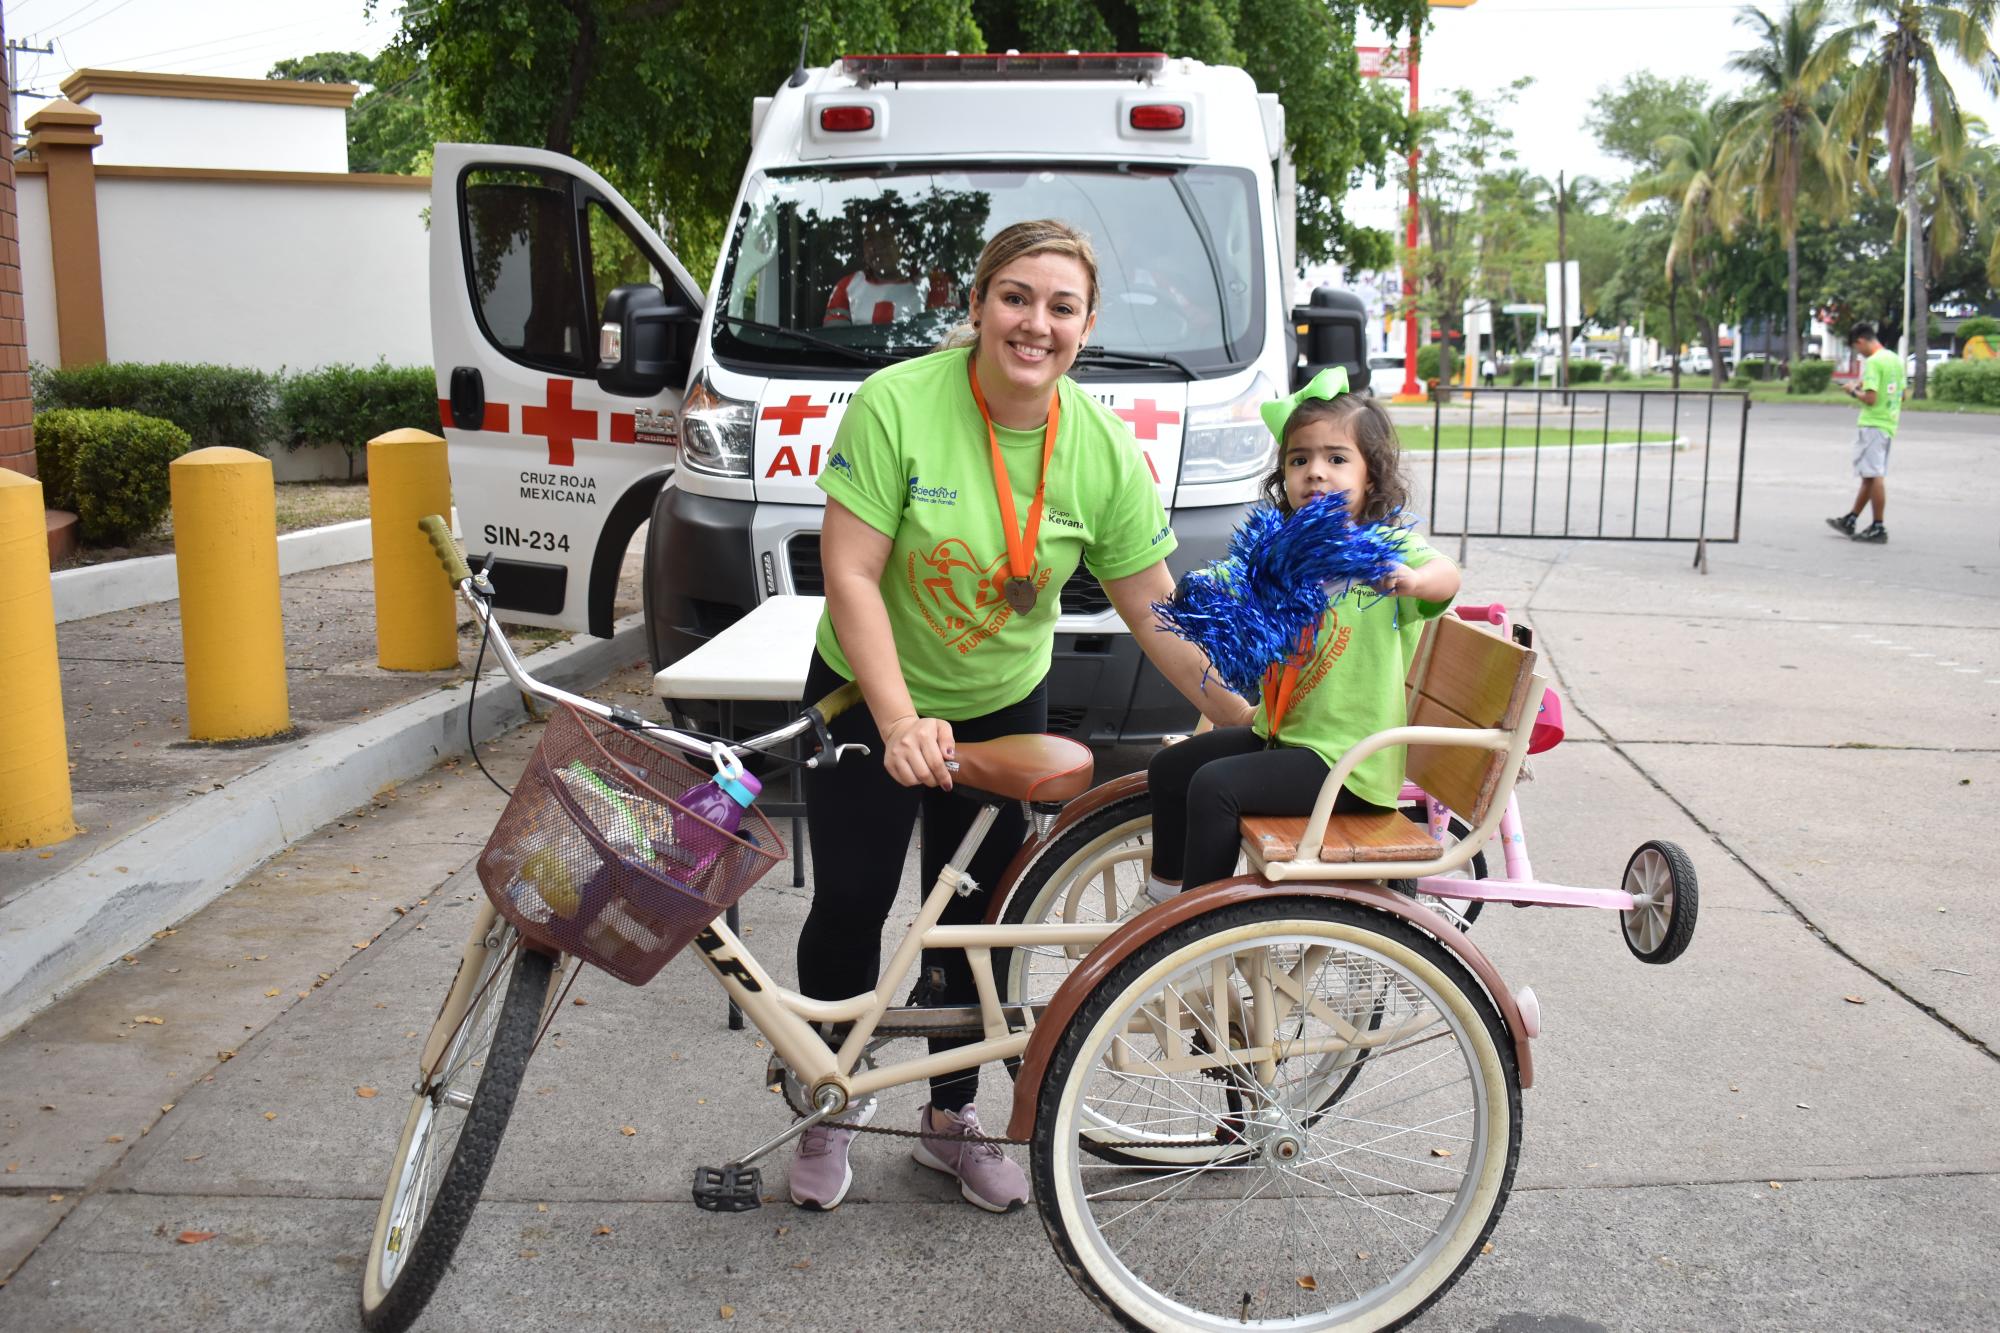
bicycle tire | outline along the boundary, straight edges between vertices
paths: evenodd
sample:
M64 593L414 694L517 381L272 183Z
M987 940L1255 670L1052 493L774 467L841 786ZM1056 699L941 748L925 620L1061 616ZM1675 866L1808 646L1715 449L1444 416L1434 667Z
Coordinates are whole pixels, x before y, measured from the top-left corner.
M548 993L555 960L549 955L518 947L506 992L464 1126L433 1201L420 1224L414 1244L385 1289L379 1282L379 1261L385 1242L381 1232L389 1217L387 1199L371 1246L361 1294L361 1323L371 1333L401 1333L419 1317L444 1276L472 1217L512 1113ZM414 1134L424 1113L428 1099L420 1096L411 1108L388 1187L390 1197L396 1192Z
M1503 1022L1478 982L1435 940L1398 919L1346 902L1275 897L1222 907L1160 933L1112 969L1083 1002L1055 1046L1039 1093L1030 1154L1036 1202L1059 1259L1082 1290L1119 1324L1129 1328L1238 1328L1263 1324L1250 1318L1252 1297L1273 1307L1268 1327L1356 1330L1400 1327L1421 1314L1451 1287L1479 1253L1504 1208L1518 1162L1522 1126L1519 1072ZM1247 1210L1262 1190L1245 1171L1296 1177L1313 1170L1343 1176L1341 1155L1370 1150L1386 1129L1417 1136L1454 1121L1409 1109L1409 1129L1394 1130L1372 1106L1360 1120L1362 1142L1345 1144L1335 1129L1319 1140L1293 1117L1253 1108L1252 1121L1276 1130L1216 1167L1233 1173L1214 1184L1215 1207L1233 1220L1225 1231L1210 1222L1195 1235L1197 1245L1235 1247L1215 1265L1221 1276L1206 1294L1184 1283L1200 1251L1163 1288L1147 1279L1188 1252L1171 1234L1173 1208L1190 1211L1205 1202L1197 1171L1156 1167L1173 1186L1143 1198L1144 1183L1091 1189L1086 1170L1099 1182L1125 1180L1079 1154L1081 1108L1115 1078L1116 1048L1149 995L1177 993L1176 977L1206 974L1214 954L1240 957L1277 942L1289 948L1304 940L1346 950L1360 967L1381 967L1417 1019L1398 1017L1388 1049L1377 1050L1367 1066L1386 1064L1379 1086L1397 1083L1410 1070L1403 1051L1424 1062L1438 1058L1440 1037L1459 1050L1468 1077L1437 1085L1435 1094L1465 1083L1473 1120L1453 1152L1424 1153L1425 1136L1414 1139L1409 1168L1460 1172L1427 1246L1403 1259L1372 1242L1333 1244L1313 1225L1323 1255L1280 1244L1258 1257L1270 1223ZM1372 1253L1384 1278L1317 1312L1310 1309L1336 1268L1369 1260ZM1266 1199L1299 1207L1322 1204L1328 1230L1341 1226L1337 1184L1298 1197ZM1163 1215L1118 1232L1128 1215L1157 1206ZM1318 1282L1298 1276L1324 1263Z
M1113 801L1081 819L1031 862L1009 895L998 918L1001 924L1017 925L1050 921L1055 902L1077 869L1104 850L1117 845L1122 830L1132 829L1131 837L1143 827L1150 842L1152 804L1151 791L1143 789ZM1022 1003L1048 998L1048 994L1032 995L1027 970L1038 951L1010 948L997 951L995 971L1005 1003Z

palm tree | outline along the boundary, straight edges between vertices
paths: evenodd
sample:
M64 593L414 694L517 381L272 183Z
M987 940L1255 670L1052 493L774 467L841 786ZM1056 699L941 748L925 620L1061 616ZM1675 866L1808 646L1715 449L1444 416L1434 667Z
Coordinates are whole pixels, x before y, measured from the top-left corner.
M1969 140L1955 165L1948 163L1923 131L1917 130L1918 156L1928 158L1916 175L1916 190L1923 213L1929 220L1924 242L1930 261L1927 277L1942 276L1948 257L1975 242L1981 217L1993 204L1987 197L1996 174L1995 149L1983 139L1985 127L1982 118L1968 114L1964 118ZM1985 261L1987 281L2000 287L2000 229L1995 229Z
M1842 106L1841 124L1864 143L1879 128L1885 137L1888 187L1904 208L1903 224L1913 249L1910 300L1912 316L1907 336L1916 363L1912 397L1925 397L1930 273L1920 212L1919 168L1914 137L1917 102L1924 102L1929 131L1945 166L1955 167L1966 143L1966 119L1941 61L1948 54L1976 70L1988 94L2000 97L2000 59L1996 59L1992 27L2000 13L2000 0L1952 0L1947 4L1922 3L1917 0L1853 0L1854 22L1830 40L1843 56L1861 56Z
M1785 358L1789 366L1799 357L1798 274L1798 227L1802 197L1829 213L1841 186L1840 144L1827 125L1826 88L1845 63L1843 47L1820 39L1830 20L1824 0L1793 0L1777 20L1751 6L1739 11L1737 22L1755 33L1756 45L1733 56L1728 67L1749 78L1749 89L1729 110L1732 127L1726 149L1731 175L1751 189L1760 223L1775 218L1788 255Z
M1715 262L1706 245L1710 240L1726 240L1737 221L1740 196L1731 179L1729 156L1725 151L1728 127L1725 107L1719 103L1699 112L1685 134L1663 136L1654 144L1662 162L1660 169L1636 179L1625 196L1628 205L1662 199L1674 206L1675 222L1665 264L1671 302L1676 295L1683 267L1695 300L1696 318L1710 354L1712 383L1719 388L1724 379L1713 277Z

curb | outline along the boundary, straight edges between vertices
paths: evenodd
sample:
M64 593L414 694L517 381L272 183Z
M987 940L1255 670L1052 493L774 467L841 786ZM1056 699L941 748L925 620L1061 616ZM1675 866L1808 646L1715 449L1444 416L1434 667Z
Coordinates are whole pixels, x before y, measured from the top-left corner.
M147 942L153 932L183 919L212 901L262 862L364 802L385 785L420 775L444 757L464 752L471 683L419 698L365 721L319 735L211 792L182 803L0 909L0 1036L12 1031L72 988ZM538 679L581 693L648 650L642 614L616 621L611 639L577 639L528 659ZM527 720L521 696L497 670L482 675L472 726L482 741L503 733Z
M50 575L56 623L60 624L146 604L176 600L180 597L175 557L170 554L115 561L57 572ZM280 535L277 539L279 575L284 575L370 559L372 555L370 519L357 520Z

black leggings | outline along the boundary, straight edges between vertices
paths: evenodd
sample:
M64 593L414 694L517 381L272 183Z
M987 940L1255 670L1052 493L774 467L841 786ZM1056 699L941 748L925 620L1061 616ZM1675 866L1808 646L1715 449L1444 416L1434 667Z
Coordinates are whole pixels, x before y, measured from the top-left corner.
M1300 816L1310 814L1330 767L1311 749L1282 745L1271 748L1247 726L1213 730L1160 750L1149 764L1148 775L1153 807L1153 876L1193 888L1233 874L1240 848L1239 818L1244 815ZM1335 813L1363 813L1383 810L1343 789L1336 798Z
M896 898L911 831L921 814L920 893L927 894L978 812L978 803L954 791L898 785L885 771L882 739L866 704L857 704L833 722L830 729L836 744L861 743L871 747L868 758L846 760L835 770L807 770L804 783L814 876L813 902L799 938L797 960L800 991L809 998L838 1001L872 989L880 976L883 927ZM975 924L982 921L991 892L1028 831L1019 803L1005 804L967 870L979 887L970 897L953 897L941 917L944 924ZM951 721L955 741L974 741L1047 730L1047 686L1039 685L1028 697L1013 705L976 718ZM976 1004L979 997L963 950L925 950L921 967L941 969L946 983L938 1003ZM972 1102L977 1088L977 1069L932 1077L932 1106L956 1113ZM845 682L816 652L806 680L804 703L813 703ZM935 1053L971 1043L971 1038L932 1038L929 1048Z

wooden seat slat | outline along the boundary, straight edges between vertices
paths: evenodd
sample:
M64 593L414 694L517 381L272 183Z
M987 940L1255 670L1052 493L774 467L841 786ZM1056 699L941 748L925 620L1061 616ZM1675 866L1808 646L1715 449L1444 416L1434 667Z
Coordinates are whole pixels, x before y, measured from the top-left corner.
M1439 847L1424 827L1395 812L1379 814L1338 814L1331 817L1319 859L1330 862L1388 862L1428 859L1437 855ZM1241 821L1244 837L1257 846L1263 861L1293 860L1308 823L1308 817L1250 816Z

